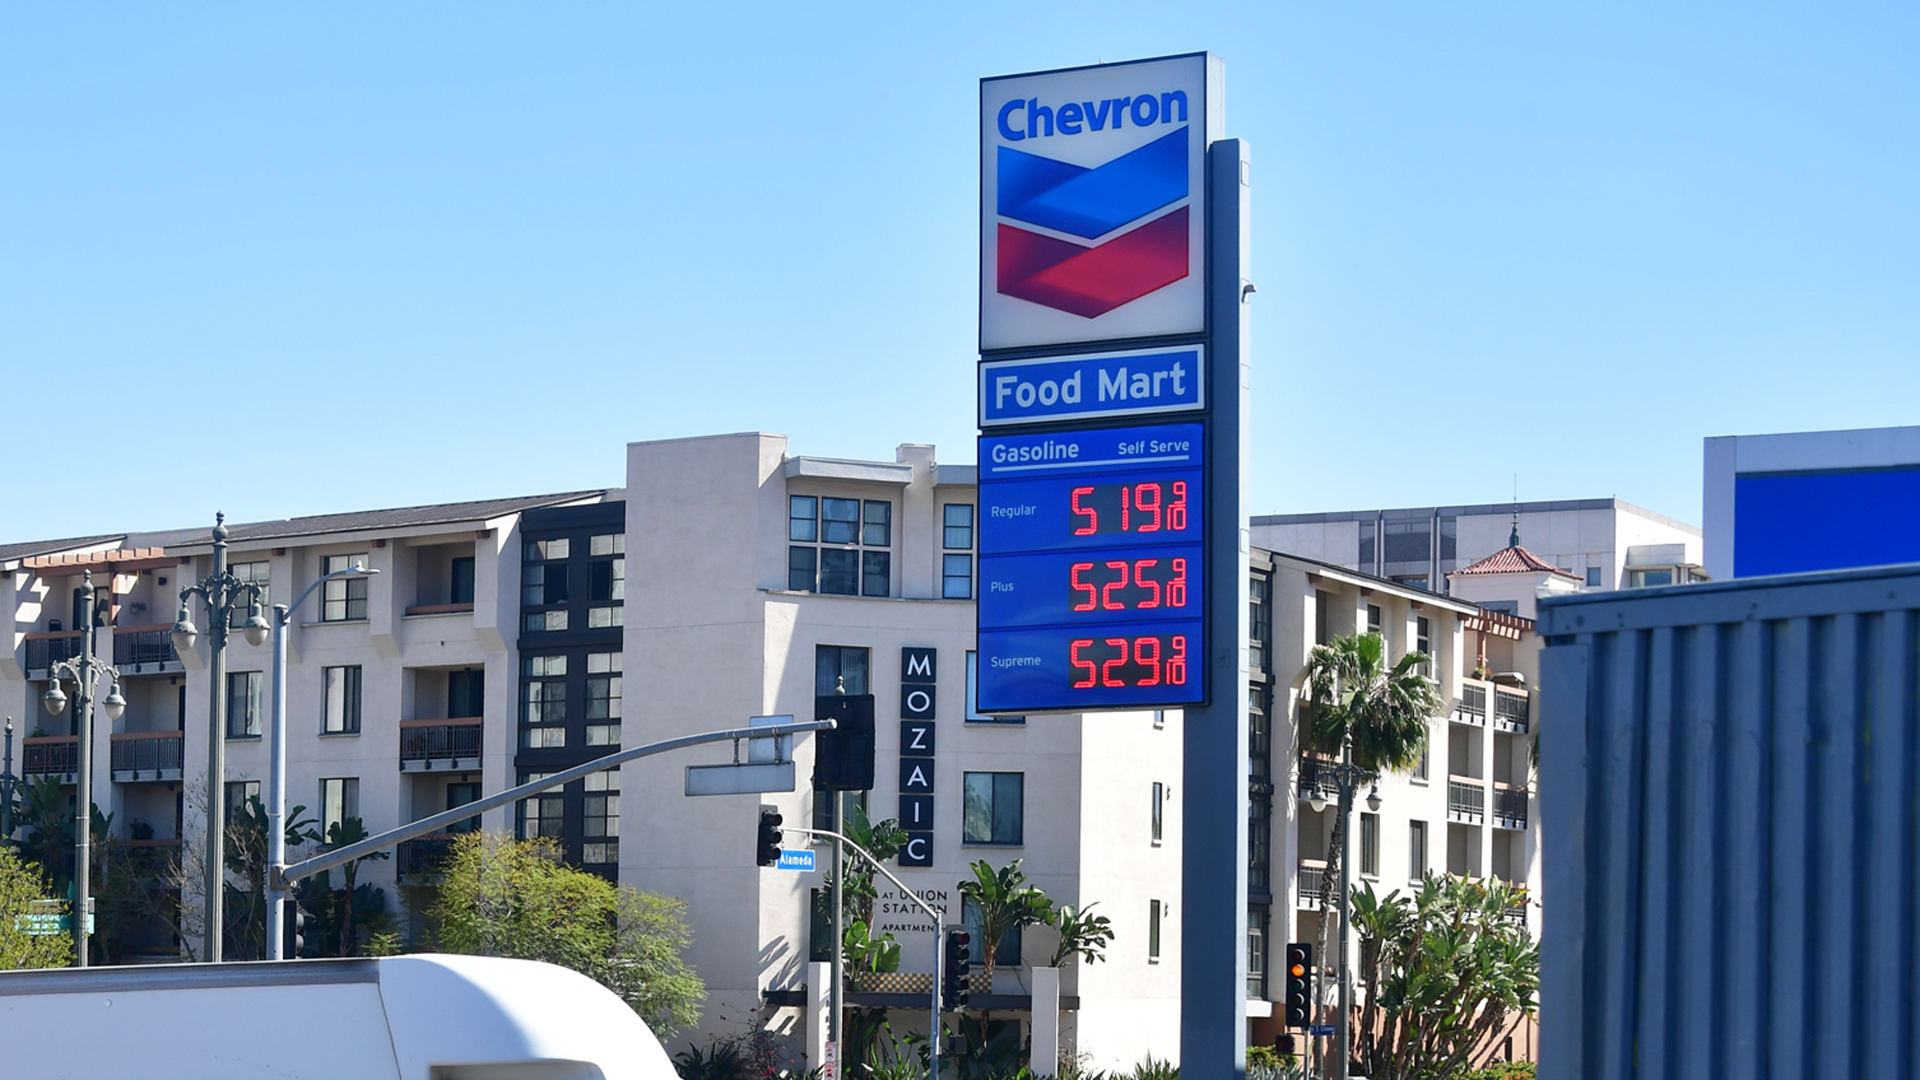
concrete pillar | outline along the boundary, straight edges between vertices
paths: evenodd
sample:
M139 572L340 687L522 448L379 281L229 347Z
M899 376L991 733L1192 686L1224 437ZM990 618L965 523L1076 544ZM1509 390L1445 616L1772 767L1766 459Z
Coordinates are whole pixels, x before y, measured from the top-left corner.
M819 1069L826 1061L831 974L828 962L808 963L806 970L806 987L808 1004L805 1021L807 1028L807 1058L806 1065L809 1070Z
M1032 989L1030 1070L1035 1076L1048 1077L1056 1075L1059 1057L1060 1001L1060 969L1053 967L1033 967L1031 971Z

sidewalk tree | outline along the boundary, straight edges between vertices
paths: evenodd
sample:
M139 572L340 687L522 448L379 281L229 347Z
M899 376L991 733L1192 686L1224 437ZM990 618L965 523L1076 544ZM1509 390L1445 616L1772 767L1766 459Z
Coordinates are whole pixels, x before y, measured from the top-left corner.
M9 847L0 844L0 970L64 967L71 963L71 938L65 933L35 935L26 933L18 918L36 912L36 905L53 900L48 879L41 867L23 858Z
M999 944L1005 936L1022 927L1049 923L1053 917L1053 904L1039 888L1029 883L1021 869L1022 860L1018 859L996 870L983 858L970 866L974 878L960 883L959 892L973 904L979 920L979 943L982 977L978 984L984 993L991 989Z
M1365 1075L1381 1080L1402 1080L1459 1075L1477 1065L1488 1064L1508 1027L1517 1017L1535 1015L1539 978L1539 947L1509 914L1528 900L1524 887L1428 875L1416 893L1403 898L1397 890L1379 898L1369 885L1354 893L1354 924L1361 942L1360 980L1370 988L1356 1028L1356 1057L1363 1063Z
M439 925L438 946L447 952L537 960L570 968L600 982L626 1001L661 1038L697 1022L705 984L683 959L691 940L683 901L637 889L617 887L602 877L564 865L558 845L550 838L519 841L504 833L472 832L457 839L442 865L444 879L431 914Z
M1439 714L1444 703L1433 680L1426 673L1430 658L1420 652L1409 652L1389 665L1385 640L1376 633L1343 635L1312 649L1306 670L1307 694L1301 707L1299 739L1304 749L1338 762L1351 732L1353 764L1365 770L1381 773L1411 771L1427 747L1429 719ZM1320 911L1334 912L1347 821L1336 813L1320 895ZM1320 953L1332 967L1339 963L1328 950L1333 919L1321 919Z

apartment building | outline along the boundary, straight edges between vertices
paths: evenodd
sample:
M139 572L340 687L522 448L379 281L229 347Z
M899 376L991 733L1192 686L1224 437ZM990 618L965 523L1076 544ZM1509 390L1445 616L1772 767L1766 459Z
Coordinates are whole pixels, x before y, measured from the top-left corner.
M902 445L891 462L794 455L784 436L747 433L629 444L624 488L231 525L230 568L285 603L329 570L360 563L380 573L330 583L305 604L288 632L289 797L325 824L355 814L376 832L626 747L783 714L810 716L818 693L874 693L878 704L876 789L863 797L872 817L899 819L917 841L892 869L952 925L973 922L957 890L973 860L1014 861L1058 903L1097 904L1118 935L1104 963L1049 970L1055 935L1040 927L995 944L998 972L973 998L1007 1025L1022 1028L1036 1000L1061 1006L1063 1042L1111 1068L1178 1046L1182 715L1175 710L1019 717L982 715L974 706L975 467L938 463L932 446ZM1334 634L1373 630L1394 649L1431 652L1448 713L1434 718L1431 763L1419 776L1382 780L1383 810L1357 826L1361 877L1392 885L1401 866L1535 881L1536 850L1525 760L1531 651L1528 621L1308 557L1255 551L1248 1002L1255 1039L1271 1037L1280 982L1268 977L1286 940L1317 936L1315 872L1323 869L1331 812L1313 809L1317 767L1292 734L1309 649ZM211 535L203 528L0 546L0 709L23 719L25 771L71 779L75 726L42 710L47 664L77 647L71 597L87 569L104 597L94 641L122 672L130 705L117 723L95 715L95 797L121 833L175 854L199 840L209 734L206 638L182 656L167 637L180 588L210 571ZM812 917L823 874L758 869L749 857L760 805L779 807L789 823L825 822L828 807L807 789L813 740L795 740L800 790L731 797L686 797L684 768L733 760L725 745L642 760L484 818L481 826L555 838L577 866L686 899L695 939L689 959L707 982L709 1032L756 1016L818 1060L826 932ZM270 652L234 635L227 658L225 799L259 792ZM890 886L876 902L876 925L903 943L902 974L849 990L850 1004L896 1008L895 1031L922 1030L937 934ZM451 834L407 841L392 860L362 867L409 930L419 925L399 886L430 885ZM152 925L131 950L155 959L180 955L171 927Z
M1704 581L1701 529L1615 498L1606 498L1253 516L1253 543L1271 550L1286 551L1429 590L1446 591L1448 574L1523 541L1551 565L1576 577L1585 588L1602 590Z
M1350 848L1354 885L1370 885L1381 895L1415 885L1428 872L1526 884L1532 900L1511 915L1538 937L1540 888L1538 817L1530 761L1532 698L1538 647L1530 620L1298 555L1256 551L1252 810L1249 960L1250 1036L1262 1042L1281 1032L1280 1009L1255 1004L1284 999L1282 980L1265 977L1279 966L1285 941L1319 941L1327 913L1321 906L1338 808L1338 792L1324 770L1332 761L1306 751L1300 736L1300 710L1312 648L1341 635L1372 632L1383 637L1391 658L1415 651L1428 655L1445 709L1428 722L1428 751L1413 771L1378 779L1379 811L1356 802ZM1530 1030L1516 1031L1512 1057L1530 1057ZM1282 718L1281 738L1273 738L1268 717ZM1532 585L1519 580L1507 582L1514 592ZM1358 939L1353 940L1352 963L1358 964Z

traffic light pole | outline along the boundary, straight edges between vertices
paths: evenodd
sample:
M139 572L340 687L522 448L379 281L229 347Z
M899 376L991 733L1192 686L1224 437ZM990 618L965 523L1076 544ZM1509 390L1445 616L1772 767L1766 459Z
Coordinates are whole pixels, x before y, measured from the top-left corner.
M836 721L830 719L721 730L690 735L623 750L452 809L289 865L270 867L270 887L287 890L291 883L348 863L498 807L505 806L584 777L637 759L688 747L731 740L764 738L834 729Z
M929 1080L939 1080L940 1006L943 978L944 945L938 940L941 935L940 915L920 896L893 874L867 850L837 831L794 828L789 827L782 830L810 836L827 837L862 857L900 890L901 894L909 899L924 911L932 921L936 938L930 1010L930 1035Z

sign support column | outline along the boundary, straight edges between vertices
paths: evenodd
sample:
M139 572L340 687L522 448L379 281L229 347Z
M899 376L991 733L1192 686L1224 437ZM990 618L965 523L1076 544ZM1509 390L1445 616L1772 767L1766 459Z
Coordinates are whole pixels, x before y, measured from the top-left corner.
M1208 613L1208 705L1185 710L1183 736L1186 797L1183 805L1181 921L1181 1063L1183 1075L1201 1080L1227 1080L1244 1074L1246 1049L1246 979L1249 751L1247 738L1250 541L1248 530L1249 375L1248 328L1248 149L1241 140L1217 140L1208 149L1210 347L1208 351L1210 418L1207 437L1213 487L1208 513L1208 579L1213 600Z

